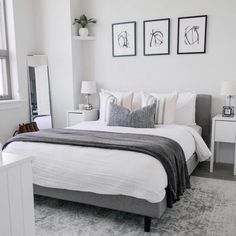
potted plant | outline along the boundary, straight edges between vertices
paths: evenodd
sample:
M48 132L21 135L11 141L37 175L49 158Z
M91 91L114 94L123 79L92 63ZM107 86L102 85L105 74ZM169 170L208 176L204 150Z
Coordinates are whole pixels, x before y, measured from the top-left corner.
M96 23L96 20L93 18L88 19L86 15L84 14L82 15L81 15L79 19L77 18L75 18L73 24L77 24L76 23L80 25L82 27L80 28L79 29L79 35L83 37L89 36L88 35L88 28L87 30L86 26L91 23Z

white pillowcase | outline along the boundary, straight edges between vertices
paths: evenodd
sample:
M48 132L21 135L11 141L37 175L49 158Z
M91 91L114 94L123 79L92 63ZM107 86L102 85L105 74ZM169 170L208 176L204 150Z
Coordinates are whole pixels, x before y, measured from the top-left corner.
M143 107L151 105L155 103L157 103L157 98L156 98L149 94L144 92L141 92L141 106Z
M117 105L123 106L124 107L130 110L132 110L132 104L133 96L133 92L124 92L112 91L101 89L101 93L108 93L114 96L117 100Z
M100 112L99 110L100 115L99 119L100 121L107 122L109 120L110 108L111 108L110 104L113 103L117 103L117 99L112 95L113 94L107 93L103 91L99 93L100 99Z
M100 120L107 122L109 117L110 109L110 104L111 102L125 107L131 111L133 111L152 104L155 102L157 103L157 109L155 119L155 124L170 124L174 123L184 125L195 125L196 99L196 93L192 92L179 93L175 92L169 94L163 93L153 93L149 94L142 91L138 92L124 92L112 91L101 89L100 98Z
M184 93L179 93L179 94L176 106L175 122L176 124L191 125L195 125L196 123L195 119L196 107L196 93L192 92L186 92Z

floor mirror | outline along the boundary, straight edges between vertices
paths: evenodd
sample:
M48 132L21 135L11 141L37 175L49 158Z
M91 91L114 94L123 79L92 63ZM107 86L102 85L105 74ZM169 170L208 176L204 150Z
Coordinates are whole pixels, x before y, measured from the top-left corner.
M30 116L30 120L37 123L39 129L53 128L52 119L51 97L50 90L49 72L48 63L48 59L46 55L31 55L27 57L28 74L29 84L29 94Z

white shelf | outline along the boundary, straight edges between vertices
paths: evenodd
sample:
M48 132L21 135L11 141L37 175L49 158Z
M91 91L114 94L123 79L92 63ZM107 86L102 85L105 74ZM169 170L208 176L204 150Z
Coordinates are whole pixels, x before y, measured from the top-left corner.
M86 41L92 41L96 39L94 36L80 37L82 36L73 36L74 41L75 40Z

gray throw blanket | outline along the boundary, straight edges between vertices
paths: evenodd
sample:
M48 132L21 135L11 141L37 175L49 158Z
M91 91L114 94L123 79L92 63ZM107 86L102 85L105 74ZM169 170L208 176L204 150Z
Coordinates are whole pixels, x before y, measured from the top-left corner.
M9 143L18 141L29 142L36 142L79 146L121 150L132 151L147 154L160 161L167 173L168 179L168 186L166 190L167 194L167 206L172 207L173 203L178 200L180 196L184 193L185 189L190 187L189 177L185 157L181 146L176 142L168 138L158 136L138 134L115 133L111 132L95 131L64 129L50 129L37 132L21 134L12 138L4 145L3 150Z

